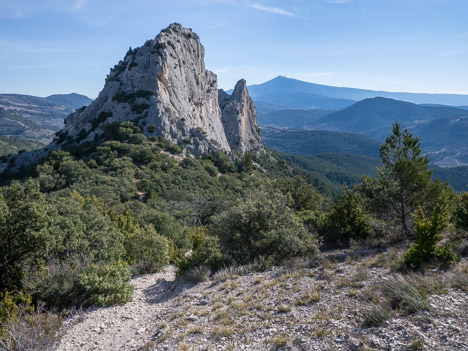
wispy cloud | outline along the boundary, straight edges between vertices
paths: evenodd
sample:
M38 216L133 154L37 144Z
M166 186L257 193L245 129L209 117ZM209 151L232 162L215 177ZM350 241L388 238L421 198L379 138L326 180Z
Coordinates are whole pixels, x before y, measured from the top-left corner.
M17 55L18 53L25 54L37 54L60 53L81 52L86 51L86 48L81 48L74 46L67 47L57 43L53 43L34 41L24 41L12 40L4 39L0 38L0 51L1 53L0 57L4 57L13 55Z
M221 23L210 26L205 29L213 29L221 27L234 23L235 22L231 21L229 22Z
M230 71L234 68L230 66L225 66L227 67L220 67L222 68L215 69L215 73L218 74Z
M351 0L325 0L329 3L339 4L343 4L348 3L353 1Z
M272 7L260 5L260 4L253 3L248 5L250 6L250 7L255 9L258 10L275 14L292 17L299 17L299 16L293 13L277 7Z

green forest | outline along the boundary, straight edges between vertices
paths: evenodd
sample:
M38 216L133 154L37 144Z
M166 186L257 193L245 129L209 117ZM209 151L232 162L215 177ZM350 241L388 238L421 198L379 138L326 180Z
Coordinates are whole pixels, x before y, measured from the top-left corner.
M6 171L1 175L0 208L0 343L12 343L11 326L21 322L25 325L47 325L49 331L39 335L45 339L73 308L122 304L131 300L133 289L130 280L132 276L157 271L169 264L175 264L179 276L197 281L231 264L248 265L253 269L264 270L298 257L319 263L320 251L348 247L390 247L396 245L407 245L407 251L395 265L396 269L403 272L439 267L447 270L464 255L468 255L468 193L458 193L448 184L434 178L427 158L421 152L419 139L395 123L391 134L380 147L380 162L370 166L366 177L358 173L360 168L344 156L331 154L314 157L294 156L270 151L258 158L250 154L228 154L218 151L201 158L192 157L184 148L163 138L153 137L149 141L137 125L130 122L114 125L108 141L81 149L75 147L51 152L41 163L17 173Z

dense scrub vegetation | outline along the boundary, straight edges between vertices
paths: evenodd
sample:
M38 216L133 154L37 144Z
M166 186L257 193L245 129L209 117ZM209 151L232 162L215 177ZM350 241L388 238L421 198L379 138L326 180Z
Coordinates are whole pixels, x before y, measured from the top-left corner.
M21 153L27 151L39 148L43 146L41 143L33 141L28 140L17 136L11 137L0 136L0 157L5 156L11 154Z
M171 262L177 266L180 275L202 268L211 275L224 266L236 264L266 267L299 257L314 261L321 247L346 247L357 242L363 245L389 245L395 242L415 241L402 263L409 269L423 269L426 265L436 263L447 267L459 258L450 245L439 245L445 231L458 227L458 240L462 240L467 226L468 203L466 194L458 195L446 184L432 180L426 157L421 155L419 140L395 124L392 134L380 148L383 164L373 177L364 177L359 185L340 192L332 188L304 167L289 163L287 158L272 152L256 160L249 154L231 156L219 151L202 158L191 157L182 147L153 136L149 142L136 125L126 122L109 129L110 139L83 150L72 147L64 151L55 151L32 170L21 175L3 174L4 185L0 190L0 286L2 311L24 310L43 303L49 308L65 309L73 306L124 303L131 299L132 287L129 283L132 274L154 272ZM12 312L1 313L0 318L11 321Z

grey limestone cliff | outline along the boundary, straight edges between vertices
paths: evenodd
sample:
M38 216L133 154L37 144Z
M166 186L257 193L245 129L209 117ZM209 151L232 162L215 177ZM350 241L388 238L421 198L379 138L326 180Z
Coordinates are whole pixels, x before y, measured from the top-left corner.
M188 149L195 155L202 155L218 149L228 152L235 151L242 153L250 151L258 155L264 151L258 131L255 107L249 96L244 79L239 81L231 96L222 91L218 91L216 75L204 67L204 49L197 34L179 24L174 23L139 48L129 50L123 60L113 67L107 77L104 88L96 99L88 107L77 110L66 118L64 127L46 150L61 149L65 144L75 143L78 147L84 143L98 143L107 139L106 131L111 124L127 121L131 121L139 125L147 137L155 136L163 137ZM43 150L35 155L20 155L14 168L31 162L44 154Z
M222 122L226 135L227 140L232 151L237 151L241 153L248 151L257 154L263 152L263 145L259 133L259 129L257 125L257 118L255 106L247 91L246 81L242 79L237 83L231 97L221 89L219 92L219 103L222 114Z

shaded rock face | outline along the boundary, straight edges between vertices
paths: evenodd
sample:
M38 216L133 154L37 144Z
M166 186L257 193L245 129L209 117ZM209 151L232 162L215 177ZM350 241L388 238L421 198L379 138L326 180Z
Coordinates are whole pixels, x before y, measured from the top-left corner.
M247 151L258 154L263 152L263 145L259 133L259 129L257 125L257 118L255 106L248 93L246 81L242 79L237 83L231 97L221 89L219 92L219 103L222 115L222 122L226 135L227 140L232 151L236 151L243 154Z
M194 155L201 155L219 149L229 152L234 150L243 153L251 150L250 147L255 145L255 154L263 150L256 128L256 112L243 80L238 83L232 96L225 94L221 110L218 99L217 76L204 68L204 49L200 42L198 35L178 24L171 24L154 39L146 42L142 47L129 51L123 60L112 69L106 80L105 86L95 101L83 111L78 111L66 118L62 133L69 140L81 135L80 142L95 141L105 137L106 125L129 120L137 123L148 137L153 135L166 138L189 149Z

